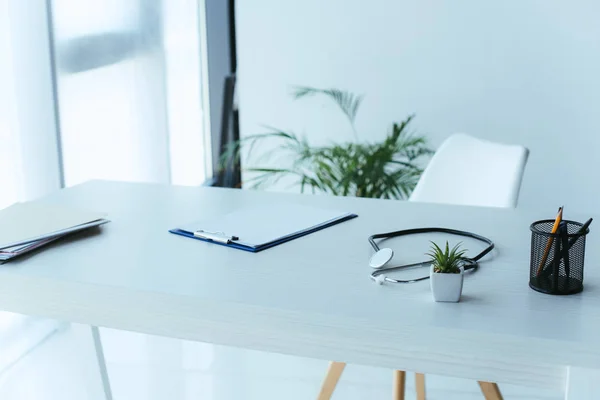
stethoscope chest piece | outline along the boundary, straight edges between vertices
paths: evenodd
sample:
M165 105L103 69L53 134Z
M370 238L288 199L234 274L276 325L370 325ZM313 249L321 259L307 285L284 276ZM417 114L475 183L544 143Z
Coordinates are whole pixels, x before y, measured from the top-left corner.
M394 254L393 250L389 248L384 248L375 252L371 257L369 263L370 268L379 269L385 266L392 258Z

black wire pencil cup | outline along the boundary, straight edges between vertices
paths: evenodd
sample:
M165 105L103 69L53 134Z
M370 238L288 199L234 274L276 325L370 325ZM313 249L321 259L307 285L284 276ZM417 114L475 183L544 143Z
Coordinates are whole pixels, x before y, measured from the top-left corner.
M588 220L585 224L568 220L561 220L558 216L556 220L543 220L534 222L530 227L532 233L531 242L530 275L529 286L539 292L556 295L566 295L578 293L583 290L583 281L586 235L589 233L589 226L592 220ZM560 217L563 212L559 212Z

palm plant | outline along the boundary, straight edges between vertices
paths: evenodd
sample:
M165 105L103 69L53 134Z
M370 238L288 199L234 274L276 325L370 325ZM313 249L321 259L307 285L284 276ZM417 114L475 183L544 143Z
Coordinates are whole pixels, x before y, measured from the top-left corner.
M358 143L358 137L354 122L362 97L348 92L335 89L319 89L307 87L297 87L293 94L295 99L318 95L325 96L334 101L347 118L356 142L336 143L326 146L311 146L305 137L301 137L293 133L275 129L267 133L249 136L230 145L221 160L226 163L233 159L238 160L243 149L247 151L248 156L245 160L249 166L243 170L254 173L244 182L256 188L272 185L285 177L292 178L292 185L298 185L302 193L309 189L314 193L323 192L335 195L380 198L404 199L410 195L422 173L420 160L431 153L424 137L408 133L407 129L414 116L410 116L400 123L393 123L390 132L383 141L371 143ZM275 139L277 145L253 160L253 148L257 143ZM260 165L266 162L273 166Z
M459 243L451 249L449 249L448 241L446 241L445 250L442 250L436 243L432 242L431 250L425 254L431 256L431 262L433 265L434 272L439 273L460 273L460 268L461 264L464 259L464 255L467 250L465 249L461 249L461 243Z

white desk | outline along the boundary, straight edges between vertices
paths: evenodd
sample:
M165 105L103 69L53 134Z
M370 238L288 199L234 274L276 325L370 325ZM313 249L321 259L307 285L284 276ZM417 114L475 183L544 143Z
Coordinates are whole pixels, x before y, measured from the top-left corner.
M295 195L208 188L190 188L104 182L92 182L56 193L42 201L76 206L108 212L112 222L96 233L82 234L0 267L0 309L74 322L281 353L354 363L551 388L565 388L570 373L571 390L588 390L588 398L580 392L567 394L568 399L600 399L592 384L582 389L600 366L600 235L592 231L588 238L584 293L567 297L547 296L528 288L530 222L551 215L554 210L524 211L420 204L406 202ZM428 283L378 286L370 282L367 262L371 251L366 238L373 233L423 226L444 226L473 231L492 238L498 247L491 260L483 263L479 271L465 278L464 300L457 304L433 303ZM358 218L256 254L244 252L170 234L166 231L182 223L221 214L245 204L298 202L356 212ZM427 237L391 243L402 261L421 260L427 245ZM566 218L583 220L590 216L568 214Z

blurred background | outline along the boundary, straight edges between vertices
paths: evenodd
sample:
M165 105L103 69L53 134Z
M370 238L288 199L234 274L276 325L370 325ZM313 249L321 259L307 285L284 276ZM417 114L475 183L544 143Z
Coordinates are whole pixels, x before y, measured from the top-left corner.
M295 85L342 89L364 96L354 124L360 141L382 140L389 132L391 123L415 114L411 129L427 138L434 150L451 134L461 132L502 143L523 145L531 149L519 199L519 207L546 207L552 211L563 203L567 209L590 212L598 209L599 187L594 184L600 165L596 152L600 145L600 120L596 117L600 98L600 25L600 3L592 0L534 0L482 2L475 0L448 2L437 0L412 1L314 0L283 2L275 0L238 1L236 16L240 118L241 135L265 131L267 125L304 134L312 143L321 145L353 138L342 115L328 99L294 101L289 92Z

